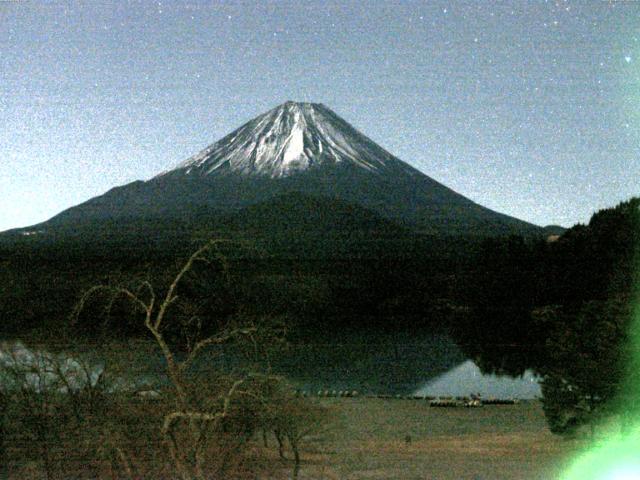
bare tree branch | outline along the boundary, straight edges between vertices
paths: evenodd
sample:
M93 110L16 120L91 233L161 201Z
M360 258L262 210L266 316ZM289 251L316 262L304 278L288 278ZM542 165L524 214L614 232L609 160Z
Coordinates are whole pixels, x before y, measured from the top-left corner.
M161 428L161 433L167 445L172 462L181 480L205 479L203 468L209 443L208 432L218 427L221 421L229 416L232 403L237 397L246 396L258 400L258 412L268 411L274 406L269 404L274 398L267 399L260 391L263 385L258 383L241 391L240 387L252 378L273 378L262 375L247 375L231 384L225 394L213 394L213 400L217 402L210 410L199 405L198 396L186 375L198 356L208 347L225 343L241 337L247 338L254 357L259 355L262 336L257 325L252 323L244 326L227 325L226 329L202 339L201 320L199 314L205 303L179 304L188 350L185 358L181 360L172 349L164 333L170 307L178 301L180 284L198 262L212 263L205 254L223 240L212 240L193 253L178 271L163 295L157 296L151 283L145 280L138 283L135 289L102 285L93 286L84 293L71 314L72 322L77 322L79 316L92 296L102 293L110 294L108 310L110 310L117 297L124 297L145 314L144 324L160 349L166 363L166 371L175 392L176 409L164 416ZM216 252L214 258L220 263L224 280L229 283L229 265L224 256ZM119 455L127 473L131 473L131 467L127 468L126 457ZM266 338L270 341L279 332L268 332Z
M183 371L190 367L199 352L208 346L222 344L233 338L243 335L249 335L256 330L254 326L250 328L240 329L235 329L218 336L212 336L195 343L192 350L189 353L187 357L181 364L179 368Z
M194 263L202 257L202 255L214 245L220 242L220 240L211 240L195 252L194 252L174 279L167 292L164 300L161 306L155 321L154 328L159 331L167 308L178 298L175 291L182 278L190 271Z

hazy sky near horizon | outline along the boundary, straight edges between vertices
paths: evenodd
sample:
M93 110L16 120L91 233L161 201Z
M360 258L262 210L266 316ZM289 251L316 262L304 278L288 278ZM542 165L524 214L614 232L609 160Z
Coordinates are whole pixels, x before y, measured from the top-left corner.
M81 2L0 1L0 230L36 223L120 184L150 177L173 166L259 114L287 100L322 102L396 156L479 204L538 224L586 222L593 211L640 194L640 1L331 1L117 2L95 1Z

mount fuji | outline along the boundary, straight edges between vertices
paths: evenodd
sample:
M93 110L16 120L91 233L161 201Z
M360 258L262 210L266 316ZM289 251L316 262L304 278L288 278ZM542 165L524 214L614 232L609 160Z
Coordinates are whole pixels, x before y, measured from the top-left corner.
M255 118L177 166L146 181L138 181L112 189L104 194L62 212L46 222L16 232L35 232L78 231L79 226L89 226L121 232L134 225L146 224L159 233L177 222L194 228L202 219L224 218L238 228L247 223L260 224L254 220L246 220L247 216L283 211L284 206L307 205L307 209L298 209L300 218L293 216L271 215L269 224L292 224L322 209L325 220L333 215L354 220L367 217L367 225L375 225L374 216L387 228L392 225L426 234L489 236L512 234L543 234L539 227L481 206L443 185L392 155L322 104L287 102Z

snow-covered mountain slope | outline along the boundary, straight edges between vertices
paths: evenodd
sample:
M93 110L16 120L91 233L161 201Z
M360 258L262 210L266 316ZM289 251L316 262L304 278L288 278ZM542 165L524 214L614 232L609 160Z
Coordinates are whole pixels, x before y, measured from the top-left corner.
M212 175L232 172L248 175L255 175L277 178L324 166L346 163L373 172L379 171L389 163L396 163L397 159L354 128L322 104L298 103L289 101L257 117L179 165L175 170L188 175Z
M24 229L41 231L53 228L73 228L77 225L102 223L117 231L113 225L153 219L159 230L168 218L190 222L204 211L210 216L233 214L243 208L294 192L331 200L335 199L363 208L404 227L435 235L502 235L515 233L542 234L541 228L482 207L398 159L357 130L331 110L321 104L287 102L257 117L189 159L147 181L139 181L113 189L104 194L63 212L46 223Z

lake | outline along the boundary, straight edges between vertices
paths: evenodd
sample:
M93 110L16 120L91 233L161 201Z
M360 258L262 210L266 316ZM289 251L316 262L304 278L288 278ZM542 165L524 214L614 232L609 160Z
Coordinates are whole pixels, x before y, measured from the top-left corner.
M364 393L402 395L467 396L473 393L479 393L484 397L507 397L528 399L541 396L538 380L530 371L520 378L492 375L483 375L473 361L467 359L449 336L442 334L415 334L407 332L392 334L370 334L333 343L310 343L294 345L287 354L274 363L275 370L295 381L301 389L313 392L320 390L356 390Z
M323 390L354 390L367 394L450 396L465 396L478 393L485 397L535 398L540 396L539 380L529 371L519 378L482 374L477 366L463 355L451 338L443 334L417 334L407 332L389 334L369 333L332 338L316 339L312 342L293 342L287 350L272 359L273 372L286 377L300 389L313 393ZM121 361L118 385L134 387L141 384L151 386L165 382L162 358L151 344L145 344L145 349L132 348L130 360ZM0 359L7 365L14 361L16 352L29 364L49 362L50 356L45 350L31 351L18 342L4 342L0 350ZM105 364L93 355L83 355L84 363L89 362L89 377L95 377ZM83 374L73 357L64 360L65 368L82 378ZM224 353L216 360L224 365L238 366L238 360L230 353ZM205 356L197 364L198 369L210 369L213 362Z

